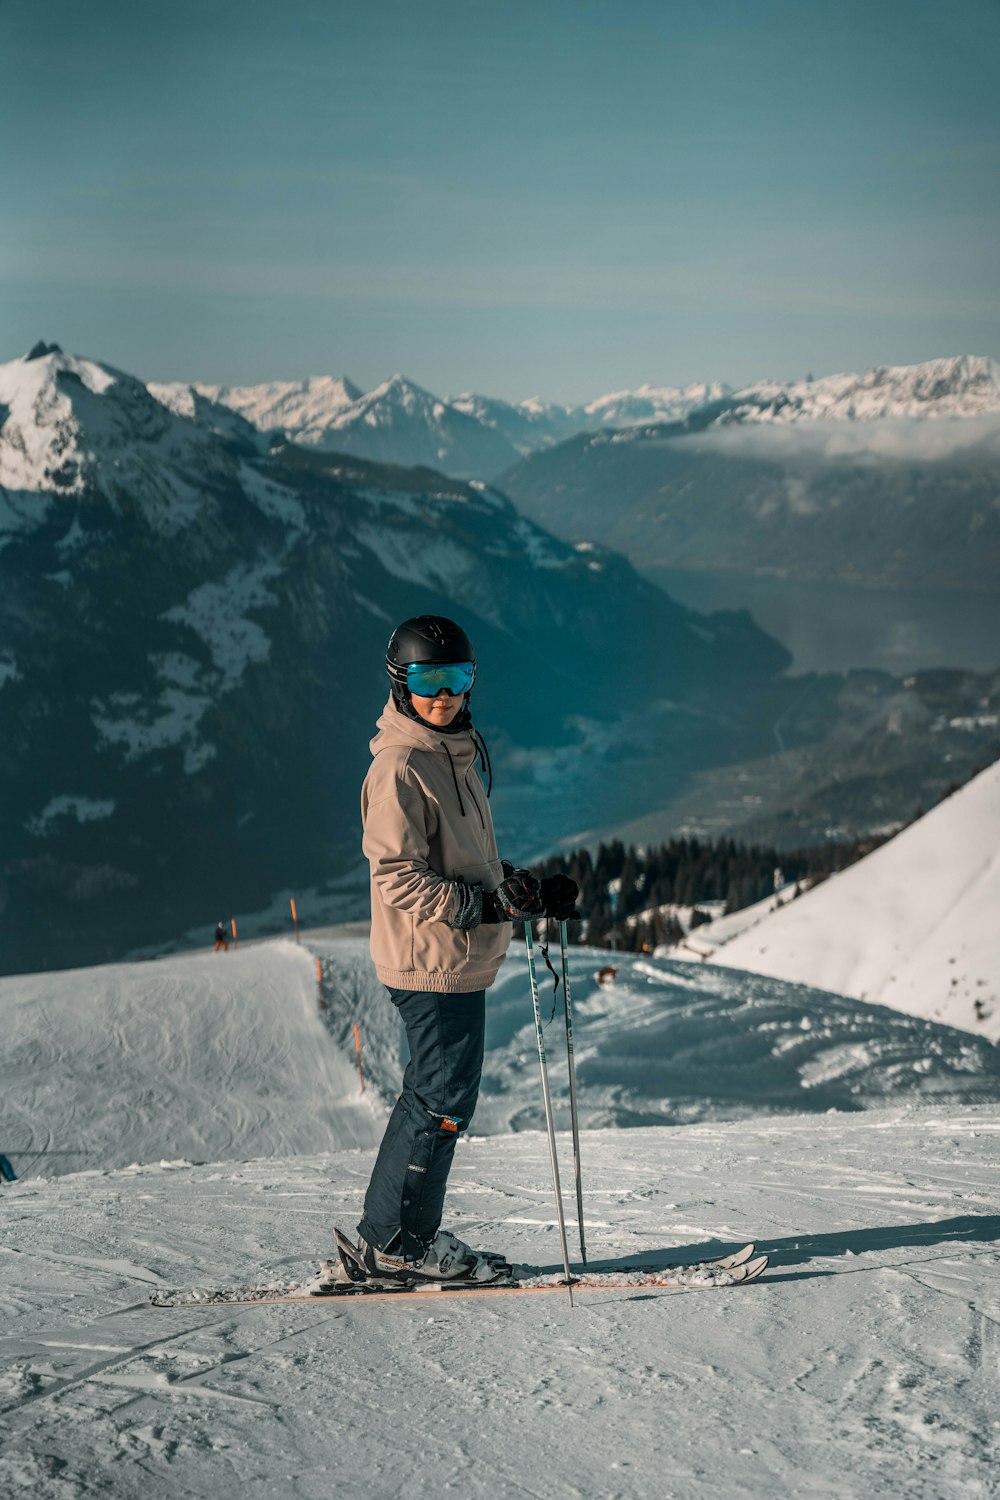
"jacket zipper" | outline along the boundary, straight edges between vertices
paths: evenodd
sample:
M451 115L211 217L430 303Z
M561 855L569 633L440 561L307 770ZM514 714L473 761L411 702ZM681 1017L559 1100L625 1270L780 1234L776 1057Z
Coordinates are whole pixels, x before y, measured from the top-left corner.
M474 792L468 781L468 770L463 779L465 780L467 788L479 815L482 826L485 832L486 827L485 820Z

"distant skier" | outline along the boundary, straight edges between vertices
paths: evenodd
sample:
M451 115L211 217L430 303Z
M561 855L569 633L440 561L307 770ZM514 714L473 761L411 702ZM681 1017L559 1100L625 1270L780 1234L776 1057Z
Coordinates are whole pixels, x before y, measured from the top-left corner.
M377 972L406 1025L410 1061L375 1164L358 1230L360 1251L369 1272L380 1277L492 1280L506 1274L502 1257L474 1250L440 1225L447 1181L459 1135L468 1128L477 1101L484 1054L486 989L494 982L512 936L511 923L548 914L560 920L574 914L576 885L563 875L541 881L499 859L488 801L492 780L488 751L472 725L468 701L476 675L475 653L467 634L451 619L424 615L406 621L392 634L385 659L392 690L371 745L373 760L362 790L363 848L371 869L371 950Z
M220 947L226 952L228 952L228 935L225 922L220 920L215 929L215 945L214 952L218 953Z

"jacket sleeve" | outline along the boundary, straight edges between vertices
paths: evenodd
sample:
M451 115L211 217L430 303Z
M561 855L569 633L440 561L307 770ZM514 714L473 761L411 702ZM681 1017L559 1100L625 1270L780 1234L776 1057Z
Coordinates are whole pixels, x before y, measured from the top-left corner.
M429 808L424 792L406 778L405 766L390 777L378 776L367 789L363 805L364 834L363 851L369 862L373 882L385 905L429 921L451 922L459 913L460 898L456 884L433 870L429 863Z

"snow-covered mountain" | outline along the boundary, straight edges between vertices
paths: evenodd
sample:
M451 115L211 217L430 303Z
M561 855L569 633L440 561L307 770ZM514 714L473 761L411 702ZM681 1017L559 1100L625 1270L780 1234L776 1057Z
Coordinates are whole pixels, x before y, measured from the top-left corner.
M432 467L460 477L489 479L516 460L525 449L508 439L506 426L517 427L517 413L506 423L483 419L462 401L448 402L397 374L366 394L346 378L314 377L298 382L274 383L247 387L151 385L152 392L177 411L191 400L186 393L193 391L209 401L234 410L265 434L278 433L296 443L397 465Z
M716 420L720 423L846 421L872 422L887 419L915 418L922 419L1000 416L1000 364L987 357L960 356L909 366L875 367L862 374L840 374L787 385L760 383L729 393Z
M456 476L489 479L511 462L517 451L501 434L397 373L338 413L332 415L327 423L322 446L384 463L432 467Z
M235 438L260 451L265 450L267 429L260 426L251 419L241 415L235 406L223 403L216 395L211 394L212 388L201 388L190 385L149 383L145 386L149 393L170 410L223 437Z
M732 393L732 387L720 382L701 382L679 387L657 387L645 384L635 389L611 393L597 398L574 410L573 414L579 430L593 431L605 427L625 427L652 422L674 422L683 420L688 414L714 402L718 402Z
M638 810L646 794L644 774L609 780L603 759L628 742L633 769L641 752L662 762L659 736L671 738L673 763L704 755L697 742L718 715L713 692L727 682L740 699L782 671L788 657L744 616L702 616L681 608L609 552L578 551L524 520L497 490L288 444L261 445L257 433L203 398L171 411L134 378L96 361L49 350L0 369L0 686L6 734L0 738L2 963L8 969L90 960L169 939L224 910L265 910L280 891L322 889L357 863L357 797L373 722L385 701L384 648L393 622L428 609L464 619L480 651L477 721L505 730L497 751L497 823L510 847L536 849L614 798ZM630 649L637 633L664 646L652 667ZM636 723L634 705L647 692L664 705L651 723ZM727 719L712 738L719 747L747 729Z
M859 862L775 910L766 902L754 922L746 912L693 934L692 943L702 942L714 963L802 982L961 1028L1000 1042L1000 762L995 763L920 819ZM726 921L738 928L727 942Z
M346 377L317 376L296 381L272 382L248 386L224 386L201 384L191 387L206 398L238 413L263 433L280 432L302 443L323 446L328 424L362 397L363 391ZM187 387L149 386L153 393L170 404L170 391Z
M514 404L476 393L464 393L450 399L450 405L495 431L522 455L550 446L578 430L579 421L573 409L533 398Z
M149 523L171 530L189 520L195 501L190 475L201 472L207 486L233 473L236 449L252 450L258 441L254 429L236 418L220 423L237 448L220 449L214 420L206 425L183 419L190 413L171 412L136 378L99 362L63 353L58 345L37 344L28 355L0 366L0 493L4 501L0 535L10 535L39 525L52 510L55 497L100 498L118 513L138 507Z

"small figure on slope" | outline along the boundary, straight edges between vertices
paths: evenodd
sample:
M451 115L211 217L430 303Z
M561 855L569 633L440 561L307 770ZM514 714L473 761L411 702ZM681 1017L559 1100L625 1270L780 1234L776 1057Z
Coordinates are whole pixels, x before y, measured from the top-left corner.
M371 744L373 759L362 790L363 848L371 870L371 950L376 969L406 1027L410 1056L401 1091L384 1135L366 1197L358 1247L370 1276L491 1282L511 1274L504 1257L476 1250L440 1227L447 1181L459 1135L468 1128L477 1102L484 1052L486 990L493 984L511 939L511 924L547 915L563 920L575 915L576 884L561 875L542 882L499 859L488 800L492 782L488 752L473 726L468 702L476 675L475 651L464 629L444 617L420 616L402 623L389 640L386 663L392 689Z
M228 935L224 921L220 920L217 924L215 930L215 945L214 952L218 952L221 947L223 951L228 952Z

